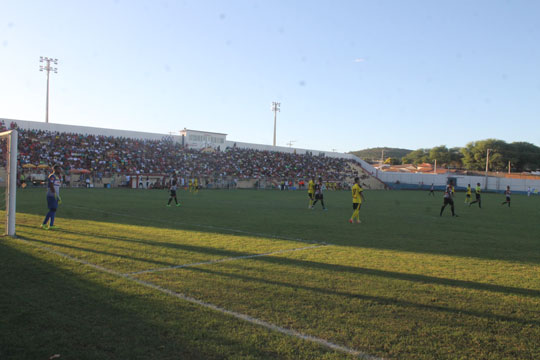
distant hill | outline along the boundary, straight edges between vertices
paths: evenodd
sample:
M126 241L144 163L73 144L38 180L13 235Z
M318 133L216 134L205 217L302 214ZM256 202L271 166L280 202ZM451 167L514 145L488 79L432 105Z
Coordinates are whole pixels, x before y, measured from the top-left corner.
M367 161L376 161L381 159L382 151L384 151L384 157L386 160L389 156L390 158L402 160L400 159L414 150L396 148L380 147L375 148L371 148L362 150L354 151L349 152Z

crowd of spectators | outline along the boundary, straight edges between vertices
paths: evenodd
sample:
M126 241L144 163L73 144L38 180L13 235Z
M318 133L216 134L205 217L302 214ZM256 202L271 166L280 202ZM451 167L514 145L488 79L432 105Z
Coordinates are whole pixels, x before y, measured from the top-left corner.
M328 181L346 181L358 175L350 160L305 154L298 154L256 150L233 147L214 151L203 151L185 148L181 144L166 138L162 140L148 140L54 132L39 130L18 129L19 133L18 147L19 157L19 166L21 170L31 164L35 166L44 165L60 164L67 172L83 170L98 178L122 174L170 174L175 172L183 176L195 176L209 178L258 179L262 178L279 179L307 179L321 177Z

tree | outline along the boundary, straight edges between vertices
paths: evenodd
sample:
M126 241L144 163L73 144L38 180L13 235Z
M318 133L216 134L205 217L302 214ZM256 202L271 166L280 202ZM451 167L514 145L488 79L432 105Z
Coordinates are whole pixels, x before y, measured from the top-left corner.
M402 158L402 163L405 164L417 164L427 162L429 159L429 150L427 149L419 149L411 152Z
M450 154L448 149L445 145L441 145L433 148L429 151L429 161L433 164L436 160L438 165L443 166L447 165L450 163L451 157L450 159Z
M489 170L502 171L506 169L509 158L509 147L507 143L501 140L493 139L488 139L475 142L471 142L461 149L463 156L462 160L464 167L470 170L481 170L485 169L488 148L490 150L489 163Z
M512 164L512 168L518 171L532 171L540 169L540 147L538 147L533 144L526 142L515 142L510 144L509 143L510 151L510 155Z

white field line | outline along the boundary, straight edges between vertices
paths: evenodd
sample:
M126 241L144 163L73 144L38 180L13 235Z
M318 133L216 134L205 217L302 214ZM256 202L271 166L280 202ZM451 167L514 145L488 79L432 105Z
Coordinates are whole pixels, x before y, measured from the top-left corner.
M333 350L355 356L361 359L372 360L385 360L382 358L376 357L358 350L330 342L324 339L301 333L292 329L287 329L271 323L253 317L248 315L229 310L207 302L179 293L173 291L150 282L138 279L128 274L123 274L111 269L106 268L49 248L48 247L36 244L30 240L26 240L18 237L15 241L19 241L56 255L93 268L99 271L131 281L148 288L150 288L179 299L210 309L265 328L277 332L293 337L309 341Z
M215 226L204 224L199 224L175 221L171 221L158 219L151 219L152 221L161 223L166 224L175 224L209 229L216 230L221 230L236 233L254 236L301 242L314 244L327 245L334 245L330 243L308 240L300 238L296 238L284 236L280 236L271 234L246 231L242 230L223 227ZM66 205L69 207L77 208L110 215L119 216L140 220L147 223L149 219L140 218L138 217L123 213L111 212L93 208L76 205Z
M318 248L326 245L312 245L314 246L301 247L303 248L286 249L273 252L264 253L256 254L225 258L202 262L186 264L179 265L146 270L128 273L125 275L136 275L148 273L152 273L182 268L191 267L202 265L209 265L223 262L254 258L260 257L269 256L291 252L304 250Z

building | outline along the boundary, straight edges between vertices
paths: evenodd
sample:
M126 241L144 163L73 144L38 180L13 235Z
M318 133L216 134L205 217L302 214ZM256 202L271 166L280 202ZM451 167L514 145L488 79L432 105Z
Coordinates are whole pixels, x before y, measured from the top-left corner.
M198 149L202 149L210 147L215 148L219 146L222 150L226 145L226 138L227 134L201 131L188 129L185 128L179 132L183 140L181 140L183 145L189 148Z

